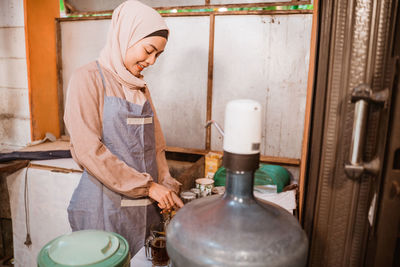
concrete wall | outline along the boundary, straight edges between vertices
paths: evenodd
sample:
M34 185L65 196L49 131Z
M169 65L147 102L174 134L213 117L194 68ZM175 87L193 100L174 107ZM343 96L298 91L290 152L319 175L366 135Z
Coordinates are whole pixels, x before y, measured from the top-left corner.
M27 75L27 70L25 46L23 0L1 0L0 3L0 150L9 149L14 149L26 145L30 140L30 123Z

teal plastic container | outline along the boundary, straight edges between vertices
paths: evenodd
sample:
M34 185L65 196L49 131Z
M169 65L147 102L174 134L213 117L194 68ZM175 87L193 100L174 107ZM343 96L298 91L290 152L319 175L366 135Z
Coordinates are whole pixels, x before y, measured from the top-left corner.
M277 192L280 193L286 185L288 185L290 181L290 175L286 168L279 165L264 164L260 164L260 168L255 172L255 179L254 184L255 186L264 185L277 185ZM214 176L214 186L225 186L226 174L226 170L224 167L220 167L217 171Z
M52 266L63 267L72 266L76 267L80 266L91 267L130 267L130 259L129 246L125 238L118 234L104 231L94 230L82 230L58 237L46 244L39 253L37 260L37 267L48 267Z

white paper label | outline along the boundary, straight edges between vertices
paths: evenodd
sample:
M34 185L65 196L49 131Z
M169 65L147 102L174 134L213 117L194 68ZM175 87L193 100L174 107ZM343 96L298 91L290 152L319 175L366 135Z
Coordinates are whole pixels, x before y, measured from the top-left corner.
M127 124L130 125L136 125L151 124L153 122L153 118L151 117L147 117L145 118L127 118Z
M147 206L153 203L153 200L148 198L140 199L128 199L122 198L121 201L121 207L126 207L143 206Z

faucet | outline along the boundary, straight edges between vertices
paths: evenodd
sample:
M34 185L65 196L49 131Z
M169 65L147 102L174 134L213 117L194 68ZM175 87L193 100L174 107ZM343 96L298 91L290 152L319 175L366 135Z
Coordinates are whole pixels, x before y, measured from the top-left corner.
M208 120L205 126L205 128L209 127L211 124L215 124L214 125L218 131L222 136L224 136L224 132L223 130L217 122L213 120L209 120L209 122Z

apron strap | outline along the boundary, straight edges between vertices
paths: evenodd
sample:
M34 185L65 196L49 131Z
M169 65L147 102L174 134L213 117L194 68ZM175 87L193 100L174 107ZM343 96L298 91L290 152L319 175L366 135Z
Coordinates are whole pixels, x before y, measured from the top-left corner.
M105 95L106 95L105 88L106 90L105 82L104 78L103 73L100 66L98 61L96 59L96 63L99 70L99 72L101 76L103 86L104 94Z

